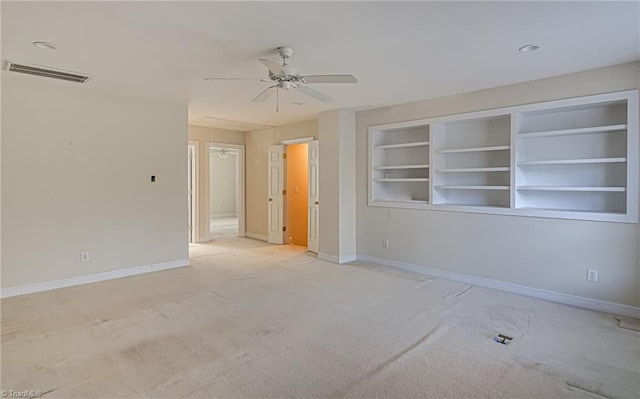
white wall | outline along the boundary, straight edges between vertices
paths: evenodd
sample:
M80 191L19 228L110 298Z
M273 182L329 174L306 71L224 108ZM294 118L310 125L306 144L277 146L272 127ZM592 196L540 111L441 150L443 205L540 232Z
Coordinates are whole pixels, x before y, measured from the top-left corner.
M188 258L187 181L187 106L141 99L96 91L73 83L52 81L41 78L16 76L3 70L2 75L2 256L2 288L11 287L100 272ZM90 251L91 262L80 263L80 251ZM157 177L157 183L150 183L151 174Z
M640 306L639 224L596 222L459 213L454 212L380 208L367 206L367 127L373 125L454 114L522 104L637 88L640 87L640 64L637 62L448 97L364 111L357 113L357 253L438 268L543 289L627 305ZM586 267L598 269L600 281L595 284L586 281ZM390 239L390 249L382 248L382 239Z
M267 184L268 160L266 156L270 145L278 144L285 140L307 137L318 137L318 120L310 121L280 126L273 128L259 130L245 133L246 147L246 230L248 235L258 236L266 239L268 233L267 228L268 209L267 204L268 195Z
M210 204L210 217L237 215L237 155L228 153L226 158L220 158L215 151L210 154Z
M355 159L353 155L355 151L355 115L353 111L343 110L333 110L320 113L318 121L319 127L319 161L320 165L319 174L320 219L319 228L319 255L324 258L339 262L352 261L356 254L356 210Z

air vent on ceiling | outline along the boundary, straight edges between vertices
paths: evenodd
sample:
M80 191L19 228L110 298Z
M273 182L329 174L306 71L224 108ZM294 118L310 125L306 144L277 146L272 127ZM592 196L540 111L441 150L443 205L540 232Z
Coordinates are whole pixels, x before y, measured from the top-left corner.
M33 65L16 63L9 60L5 60L4 67L5 70L15 72L62 80L83 83L87 82L93 76L69 71L59 70L48 67Z

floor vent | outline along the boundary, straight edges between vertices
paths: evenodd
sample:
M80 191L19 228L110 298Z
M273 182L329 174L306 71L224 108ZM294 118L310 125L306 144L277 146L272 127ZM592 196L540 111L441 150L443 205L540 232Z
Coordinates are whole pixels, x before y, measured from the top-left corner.
M5 60L4 65L4 70L21 73L56 79L81 83L87 82L93 76L69 71L58 70L47 67L34 65L16 63L9 60Z
M514 338L501 334L497 334L493 339L493 341L504 345L508 345L513 339Z

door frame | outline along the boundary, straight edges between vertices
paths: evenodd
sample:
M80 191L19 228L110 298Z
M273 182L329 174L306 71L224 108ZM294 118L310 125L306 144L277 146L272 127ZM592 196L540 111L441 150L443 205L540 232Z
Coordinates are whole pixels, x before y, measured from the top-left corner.
M210 158L211 148L226 148L238 150L236 181L237 192L239 204L238 227L238 237L246 237L245 216L245 145L214 142L206 142L206 174L207 178L205 184L205 203L203 208L208 221L205 229L208 240L212 239L210 224L210 185L211 181L210 170Z
M187 191L189 188L189 183L190 183L192 192L190 197L191 203L191 220L189 221L191 224L191 231L189 243L195 243L200 242L199 225L199 169L198 165L199 155L199 142L188 140L188 157L191 153L191 159L187 159L191 168L191 182L188 181Z

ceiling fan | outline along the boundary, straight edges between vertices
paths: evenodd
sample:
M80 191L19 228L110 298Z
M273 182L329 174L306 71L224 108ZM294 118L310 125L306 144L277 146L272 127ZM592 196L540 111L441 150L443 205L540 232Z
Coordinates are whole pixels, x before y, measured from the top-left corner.
M282 46L277 48L278 53L282 59L282 64L265 59L259 59L268 69L268 79L232 78L227 78L209 77L204 80L258 80L264 82L272 82L274 84L265 89L252 100L254 102L264 102L274 94L278 97L279 90L297 90L309 96L326 103L334 100L331 97L307 85L308 84L337 83L337 84L346 83L354 84L358 82L357 78L352 75L302 75L298 69L288 64L287 60L292 56L294 51L291 47ZM278 112L278 101L276 101L276 112Z

